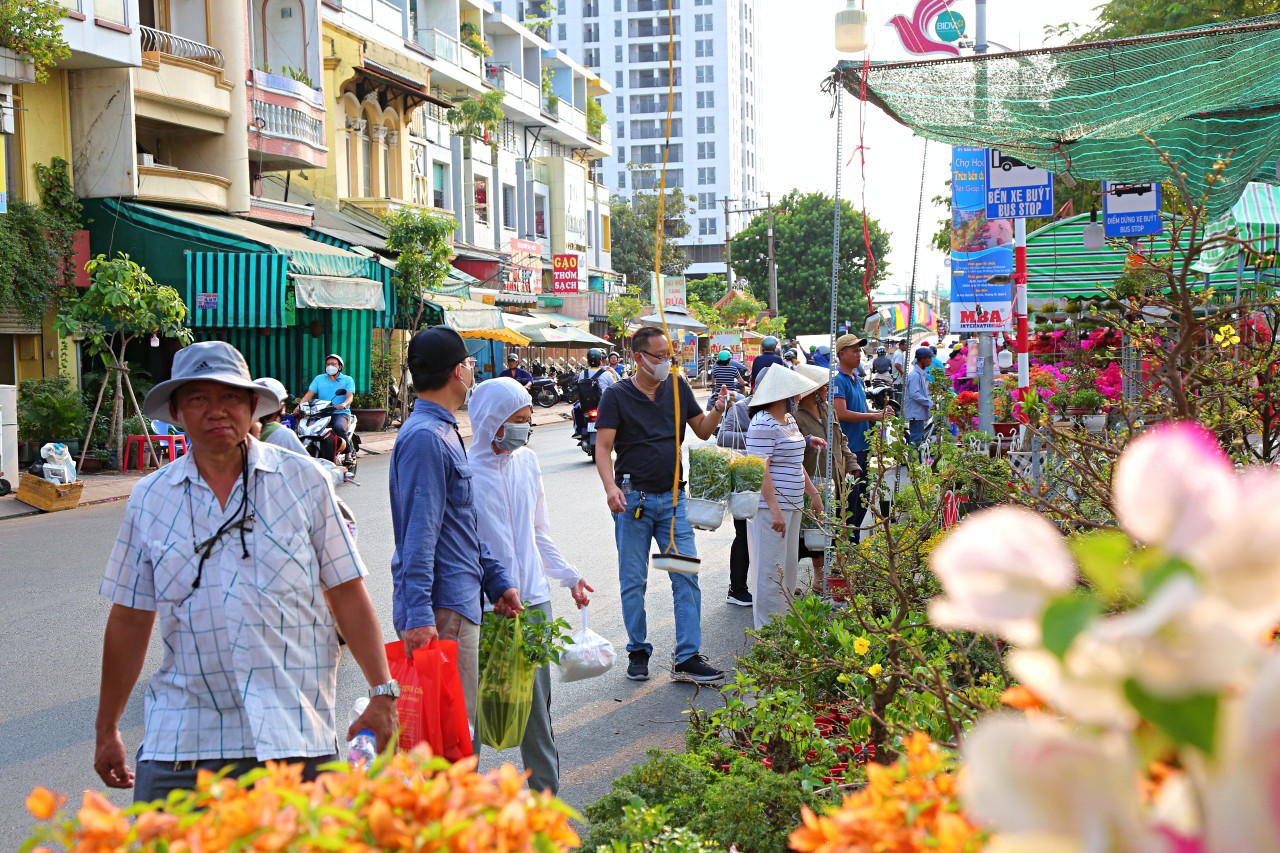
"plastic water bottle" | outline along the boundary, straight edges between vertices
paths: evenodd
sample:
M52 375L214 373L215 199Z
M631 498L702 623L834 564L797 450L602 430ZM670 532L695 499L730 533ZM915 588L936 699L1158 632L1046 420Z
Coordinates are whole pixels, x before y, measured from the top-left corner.
M375 735L370 729L363 729L349 742L348 757L348 762L352 769L358 769L362 767L368 767L378 755ZM368 704L368 698L361 697L354 703L349 716L349 725L354 723L364 712Z

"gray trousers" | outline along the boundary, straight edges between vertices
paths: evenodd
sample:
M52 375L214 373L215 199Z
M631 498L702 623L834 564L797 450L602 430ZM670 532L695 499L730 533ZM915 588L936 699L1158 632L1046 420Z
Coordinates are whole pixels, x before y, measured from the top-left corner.
M180 762L149 760L138 760L137 765L134 792L134 802L139 803L165 799L172 790L193 790L195 786L199 770L219 771L231 765L230 778L238 778L252 770L263 767L265 763L252 758L231 758ZM318 774L319 766L339 760L339 756L334 754L315 758L282 759L289 763L304 763L303 778L312 782Z
M531 790L540 791L546 790L555 795L558 791L559 755L555 744L551 718L551 672L549 663L538 669L534 683L532 709L523 739L520 745L521 757L525 769L531 772L529 784ZM550 601L531 606L542 613L549 622L552 618Z

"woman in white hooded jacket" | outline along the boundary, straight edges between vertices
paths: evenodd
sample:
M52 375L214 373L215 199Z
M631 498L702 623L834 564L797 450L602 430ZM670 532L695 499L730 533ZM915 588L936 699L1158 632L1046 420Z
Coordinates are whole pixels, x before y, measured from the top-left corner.
M579 608L588 604L588 593L594 591L564 558L552 540L543 483L536 455L526 447L531 429L532 401L528 392L516 380L503 377L477 384L468 407L474 437L468 454L480 537L497 562L509 568L525 602L551 620L551 592L548 579L556 580L570 591ZM530 788L558 792L558 752L554 742L550 714L550 665L540 668L535 679L532 711L520 749L524 767L531 772Z

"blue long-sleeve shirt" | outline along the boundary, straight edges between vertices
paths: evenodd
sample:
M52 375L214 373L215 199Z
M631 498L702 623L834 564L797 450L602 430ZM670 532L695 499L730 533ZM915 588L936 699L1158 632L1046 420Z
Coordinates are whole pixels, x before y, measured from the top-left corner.
M412 413L399 432L392 457L389 484L395 547L391 568L393 579L393 622L397 631L435 625L433 608L449 608L477 625L482 617L481 591L493 602L514 585L511 573L493 558L479 538L471 472L454 415L435 403L418 400Z
M929 392L929 378L925 370L920 368L918 364L913 366L908 374L906 384L906 395L904 416L906 420L926 420L929 416L932 401Z

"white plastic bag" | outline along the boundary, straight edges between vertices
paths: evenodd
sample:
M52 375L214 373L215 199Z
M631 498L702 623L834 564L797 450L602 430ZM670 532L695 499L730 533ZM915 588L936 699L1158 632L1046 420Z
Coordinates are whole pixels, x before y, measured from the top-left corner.
M754 518L757 514L761 496L761 492L736 492L731 494L728 503L729 510L736 520L745 520Z
M76 474L75 465L66 445L62 443L47 443L40 449L40 454L45 463L44 470L44 478L54 483L65 485L76 481Z
M710 531L715 531L721 526L725 512L725 503L695 498L688 498L685 503L686 517L693 528Z
M616 659L616 654L611 642L588 628L588 607L581 607L582 625L580 630L572 635L573 643L561 653L559 665L560 681L564 683L582 680L602 675L612 667Z

